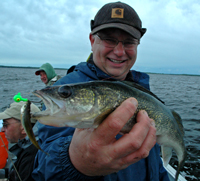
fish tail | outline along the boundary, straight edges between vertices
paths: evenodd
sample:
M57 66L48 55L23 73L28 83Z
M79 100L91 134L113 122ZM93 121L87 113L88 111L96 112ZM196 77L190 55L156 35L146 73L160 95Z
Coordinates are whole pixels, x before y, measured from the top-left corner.
M32 139L30 139L33 145L39 150L40 150L48 156L49 156L49 154L43 150L41 148L35 138L34 134L29 135L28 133L28 137L30 138Z
M175 181L178 181L178 179L180 172L180 168L179 165L175 176Z
M177 171L175 177L175 181L178 181L178 177L180 173L180 170L183 168L185 160L186 160L187 154L186 150L185 148L183 155L183 159L182 160L178 162L178 166Z
M40 148L38 149L40 150L48 156L49 156L51 155Z

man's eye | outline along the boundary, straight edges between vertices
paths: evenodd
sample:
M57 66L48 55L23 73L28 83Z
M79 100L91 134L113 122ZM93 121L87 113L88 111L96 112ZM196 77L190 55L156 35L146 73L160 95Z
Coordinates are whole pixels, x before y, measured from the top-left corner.
M117 41L114 39L104 39L105 42L109 44L114 44L115 45Z
M4 123L2 124L4 128L8 128L6 127L10 124L6 123Z
M126 41L125 40L124 45L131 45L135 44L135 41Z

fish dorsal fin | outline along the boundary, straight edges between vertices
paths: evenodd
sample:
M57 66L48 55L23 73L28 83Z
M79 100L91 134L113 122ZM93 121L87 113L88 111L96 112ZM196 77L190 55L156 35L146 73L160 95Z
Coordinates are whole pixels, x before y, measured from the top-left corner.
M164 104L166 104L164 102L153 93L147 89L140 85L134 82L126 81L121 81L121 83L123 83L131 87L137 88L138 89L154 97L158 100Z
M182 134L183 137L184 135L184 128L182 122L182 120L179 114L173 110L171 110L172 113L175 119Z

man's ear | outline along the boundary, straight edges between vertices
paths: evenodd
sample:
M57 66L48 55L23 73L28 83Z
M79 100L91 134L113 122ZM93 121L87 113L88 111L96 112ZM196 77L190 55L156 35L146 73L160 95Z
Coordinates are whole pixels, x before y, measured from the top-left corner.
M23 126L22 125L21 123L21 132L22 134L26 134L26 132Z
M89 37L91 45L91 51L95 40L95 38L94 37L90 32Z

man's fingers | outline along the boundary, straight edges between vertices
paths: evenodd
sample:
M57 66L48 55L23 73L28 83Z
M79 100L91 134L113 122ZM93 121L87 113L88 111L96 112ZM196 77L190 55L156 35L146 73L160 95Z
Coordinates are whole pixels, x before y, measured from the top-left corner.
M101 144L107 144L112 142L113 140L114 142L115 137L120 131L126 123L134 114L137 108L138 103L136 99L132 98L130 98L126 100L113 112L112 112L94 132L95 133L93 138L97 140L101 141Z
M154 133L155 129L155 127L153 128L151 121L146 112L147 111L140 111L137 116L137 122L129 133L125 135L121 138L115 143L114 144L117 151L117 152L114 153L121 155L126 156L141 149L142 146L144 146L144 149L150 151L150 150L153 146L155 143L155 139L157 138L150 136L149 138L148 136Z
M144 141L140 148L136 151L131 154L127 155L126 157L122 158L121 162L122 166L125 162L128 165L132 164L144 158L148 157L149 153L152 148L156 143L156 131L155 127L151 125L148 133L145 140Z

